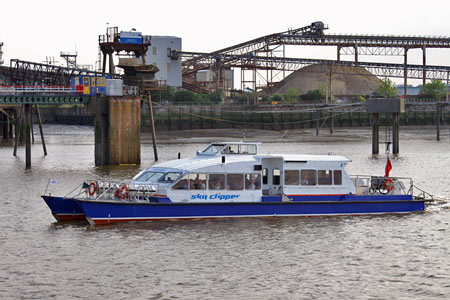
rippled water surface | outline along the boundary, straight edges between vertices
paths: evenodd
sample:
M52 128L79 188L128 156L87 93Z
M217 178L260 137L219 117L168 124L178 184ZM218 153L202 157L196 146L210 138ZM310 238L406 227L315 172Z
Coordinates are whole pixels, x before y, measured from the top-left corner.
M108 177L126 179L153 163L153 150L147 141L142 144L142 166L94 167L93 127L46 126L48 155L44 158L38 138L33 148L32 170L24 170L24 147L19 149L17 158L12 156L12 146L4 143L0 147L0 173L2 180L0 203L0 299L256 299L448 299L450 292L450 209L445 201L429 206L426 212L402 215L343 217L238 219L230 220L172 221L93 227L78 223L66 224L56 223L41 197L49 178L58 179L55 188L62 194L67 193L84 179ZM436 142L433 127L426 130L402 129L399 158L392 159L393 169L390 175L413 177L417 185L442 199L450 199L449 171L450 167L450 143L447 136ZM305 140L293 134L266 136L262 151L268 153L331 153L349 156L354 161L346 168L350 174L384 174L385 156L372 160L369 130L336 132L332 138ZM180 151L184 157L191 156L210 141L223 139L204 137L200 139L162 140L159 151L161 161L174 159Z

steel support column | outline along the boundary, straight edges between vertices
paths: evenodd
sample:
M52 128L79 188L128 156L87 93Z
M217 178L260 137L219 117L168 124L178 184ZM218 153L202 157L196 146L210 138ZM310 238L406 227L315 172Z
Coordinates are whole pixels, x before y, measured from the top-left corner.
M422 49L423 53L423 87L425 87L426 81L426 46L424 45Z
M407 53L409 49L410 48L406 47L404 49L404 96L406 100L407 92L407 88L408 80L407 82L408 75L407 58Z

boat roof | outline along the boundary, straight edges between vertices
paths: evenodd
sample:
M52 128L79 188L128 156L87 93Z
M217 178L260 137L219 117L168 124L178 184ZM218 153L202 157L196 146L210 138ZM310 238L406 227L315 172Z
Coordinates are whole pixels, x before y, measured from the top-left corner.
M312 161L319 162L317 161L328 162L332 162L330 161L339 162L344 162L346 163L351 162L351 159L345 156L329 155L321 155L299 154L269 154L267 155L259 155L263 158L279 158L277 157L283 158L285 162L291 162L300 161L298 162Z
M153 166L152 168L162 168L179 169L183 170L190 171L207 167L216 166L222 164L222 160L221 156L211 156L201 157L197 156L197 157L188 158L184 159L173 160L158 164ZM246 155L238 155L234 156L226 156L226 164L235 163L240 163L247 162L252 163L259 162L258 156Z
M260 163L262 159L278 158L283 160L287 163L293 163L300 162L298 163L313 162L334 162L347 163L352 161L345 156L323 155L314 155L292 154L271 154L269 155L233 155L235 156L227 155L226 158L226 164L239 163ZM184 159L173 160L157 164L151 167L153 169L160 168L175 170L175 169L179 170L192 171L199 169L220 165L222 165L222 156L198 156Z

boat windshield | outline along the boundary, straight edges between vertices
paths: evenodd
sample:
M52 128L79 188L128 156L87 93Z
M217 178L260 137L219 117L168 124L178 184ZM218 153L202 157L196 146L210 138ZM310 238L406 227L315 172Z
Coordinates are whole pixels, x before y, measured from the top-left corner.
M226 144L210 144L206 149L201 152L201 154L213 155L217 153L221 150L222 150L225 145Z
M157 182L170 183L176 180L180 177L181 173L182 172L161 172L147 171L137 175L133 180L139 182Z

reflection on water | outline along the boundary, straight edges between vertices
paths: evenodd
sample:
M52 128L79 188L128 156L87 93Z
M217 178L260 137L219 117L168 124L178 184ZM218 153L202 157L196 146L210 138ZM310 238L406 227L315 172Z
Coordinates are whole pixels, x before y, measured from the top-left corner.
M18 157L13 157L11 145L1 144L0 149L0 173L3 180L0 215L0 299L94 298L127 299L239 299L243 298L256 299L347 299L446 299L450 291L450 266L445 259L450 253L449 219L450 211L448 203L444 201L430 206L426 212L401 215L346 217L288 218L167 221L94 227L82 223L56 223L40 196L51 177L58 180L53 192L67 193L86 178L129 178L153 163L153 149L144 136L141 166L94 167L93 128L78 126L46 126L48 154L45 158L38 140L33 147L32 170L25 170L23 148L19 148ZM338 130L332 138L325 133L316 141L311 133L262 133L269 142L263 144L263 153L287 153L342 154L351 158L352 162L347 168L350 174L384 174L385 154L372 160L369 130L353 131ZM448 169L450 165L449 144L444 138L439 143L434 141L434 127L427 130L401 131L400 157L392 159L392 176L412 177L418 186L444 199L450 199ZM181 152L183 157L192 156L210 141L219 140L210 133L189 143L189 137L162 139L159 151L161 161L173 159ZM257 140L257 133L246 135Z

